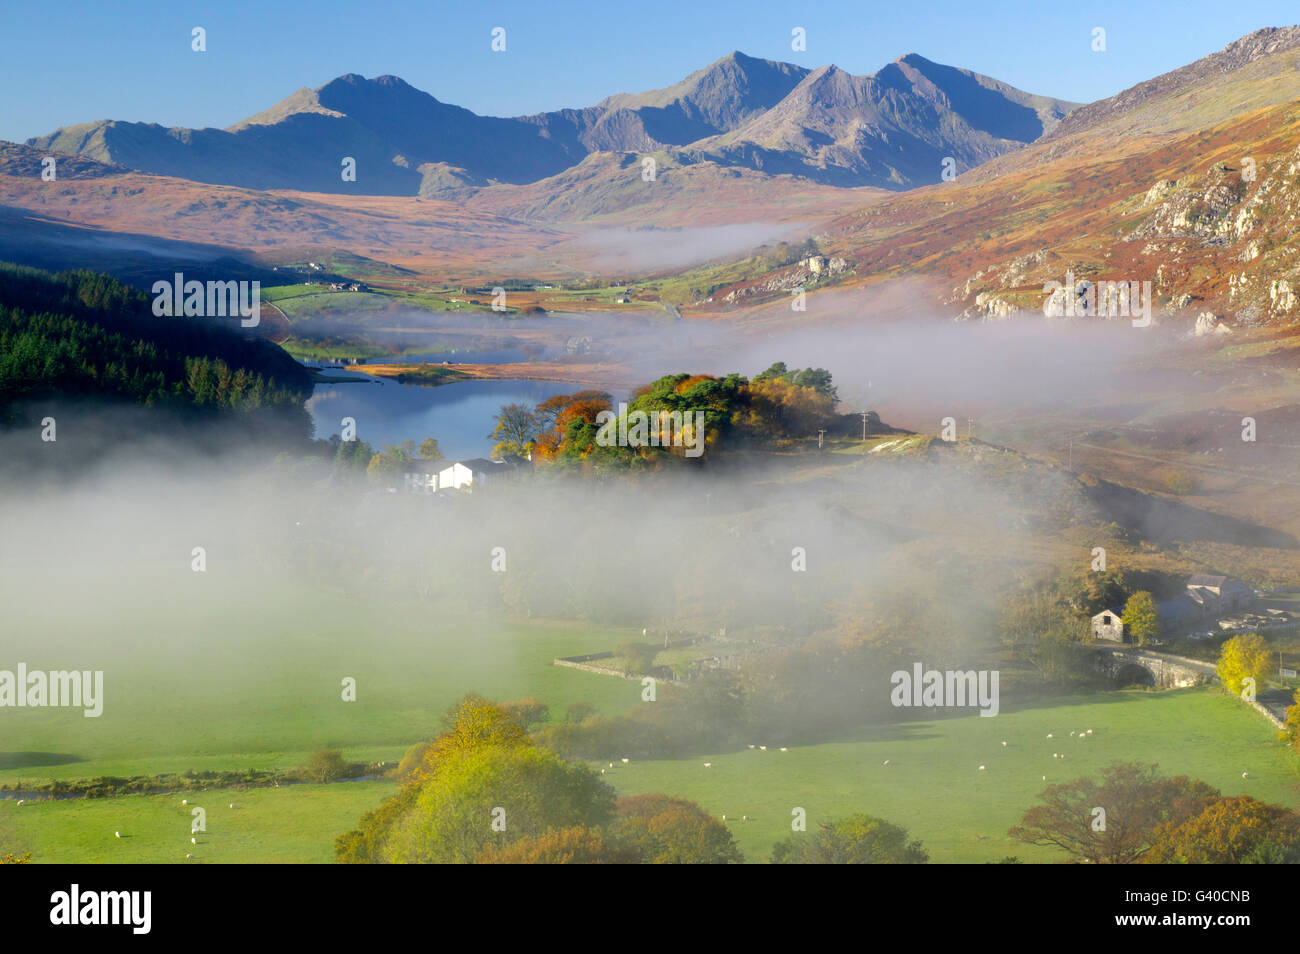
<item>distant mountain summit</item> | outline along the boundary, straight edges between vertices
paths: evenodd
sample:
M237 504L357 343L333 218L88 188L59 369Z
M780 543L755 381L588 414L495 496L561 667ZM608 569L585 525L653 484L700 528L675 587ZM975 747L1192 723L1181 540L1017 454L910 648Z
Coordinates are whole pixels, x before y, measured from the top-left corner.
M561 174L596 152L668 152L684 162L747 167L765 173L787 173L834 185L906 188L939 181L944 157L954 158L958 172L1029 143L1053 129L1077 104L1024 93L998 81L908 54L871 76L855 77L833 66L812 69L751 57L736 51L663 90L610 96L594 106L512 118L487 117L441 101L392 75L370 79L348 73L316 89L301 89L275 105L224 130L176 128L106 120L62 128L27 143L39 149L76 155L141 171L203 182L257 188L390 195L429 195L498 183L527 184ZM343 157L356 159L357 182L342 181Z

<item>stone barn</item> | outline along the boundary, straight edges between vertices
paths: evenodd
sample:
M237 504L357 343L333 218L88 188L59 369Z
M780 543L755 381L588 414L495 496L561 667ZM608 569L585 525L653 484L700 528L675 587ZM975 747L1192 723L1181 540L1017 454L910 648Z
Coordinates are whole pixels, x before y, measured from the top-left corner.
M1114 607L1105 610L1093 616L1091 620L1092 631L1094 638L1122 643L1127 641L1124 625L1122 621L1122 608Z

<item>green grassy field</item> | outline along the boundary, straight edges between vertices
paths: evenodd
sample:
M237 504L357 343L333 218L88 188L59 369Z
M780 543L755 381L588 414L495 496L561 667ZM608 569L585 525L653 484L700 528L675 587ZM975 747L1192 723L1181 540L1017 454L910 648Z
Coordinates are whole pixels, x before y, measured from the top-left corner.
M415 601L376 609L321 590L279 592L271 602L233 599L188 575L159 588L151 605L135 600L128 632L105 626L115 608L61 609L58 627L41 615L14 614L7 650L33 668L52 667L75 646L79 667L105 670L104 713L88 720L77 709L7 709L0 739L0 783L41 784L57 779L150 775L191 770L289 769L319 747L339 747L349 761L397 761L408 746L433 734L446 707L471 689L501 701L535 695L561 720L566 703L582 700L611 715L640 705L640 683L550 665L554 657L601 651L640 634L619 628L446 617ZM1045 702L987 719L972 716L861 729L818 745L708 754L685 760L601 764L607 781L626 794L658 791L695 800L727 821L751 861L767 861L773 843L789 833L792 808L806 808L810 824L862 810L907 826L939 862L987 862L1013 854L1027 861L1056 861L1052 853L1011 843L1005 835L1046 784L1096 772L1111 761L1137 760L1204 780L1224 791L1300 808L1300 763L1258 714L1214 689L1165 692L1119 692ZM353 782L185 795L209 810L209 835L199 837L199 861L329 862L334 839L392 790L392 782ZM32 851L36 861L182 861L188 844L188 815L178 794L61 801L0 799L0 851ZM357 679L357 702L342 702L339 683L345 675ZM100 636L87 650L86 632ZM1083 740L1068 734L1092 728Z
M1112 760L1157 763L1165 774L1189 774L1231 794L1246 794L1272 802L1300 808L1300 766L1258 714L1212 689L1169 692L1128 692L1098 695L1000 714L995 720L973 717L917 722L863 730L844 740L780 751L777 746L677 760L594 763L621 793L664 792L692 799L726 820L749 862L766 862L773 843L789 834L792 808L805 808L811 830L821 821L865 810L906 826L938 863L990 863L1012 854L1027 862L1061 860L1054 852L1012 842L1005 834L1048 783L1096 773ZM11 800L0 801L0 848L33 852L36 862L179 862L190 849L201 862L329 862L334 838L393 790L392 783L376 781L188 794L192 804L207 808L209 833L199 836L197 849L188 847L188 808L180 805L181 794L108 799L29 802L20 808ZM620 683L607 677L574 673L584 681ZM1083 739L1069 736L1071 730L1095 730Z
M923 842L933 862L995 862L1011 854L1026 862L1062 860L1060 854L1011 841L1006 834L1046 785L1092 774L1113 761L1156 763L1164 774L1199 777L1229 795L1243 794L1300 809L1300 761L1276 740L1276 731L1258 713L1214 689L1163 692L1116 692L1002 713L994 718L967 717L874 728L842 741L780 751L778 746L671 761L597 764L622 794L663 792L692 799L717 815L726 814L729 828L750 862L766 861L775 842L791 835L792 808L805 808L810 831L821 821L861 811L901 824ZM1068 734L1091 728L1095 733L1081 740Z
M4 851L33 852L33 863L331 863L334 836L353 827L361 814L375 807L394 790L392 782L362 781L326 785L298 785L246 790L220 789L185 795L128 796L117 798L27 802L21 807L11 800L0 801L0 839ZM206 809L206 831L191 835L191 810L196 806Z
M24 617L16 610L6 655L36 668L65 668L57 660L75 658L79 668L104 670L104 711L99 718L85 718L79 710L51 708L7 709L0 738L0 783L208 769L286 768L301 764L307 753L321 747L341 747L350 760L390 759L436 732L445 708L470 690L504 701L531 695L552 706L558 719L569 702L584 701L607 713L621 713L639 701L639 684L551 666L555 657L605 650L632 632L586 625L508 624L488 618L452 618L416 603L376 609L325 591L281 592L274 602L241 603L210 592L200 578L181 578L160 590L152 605L136 608L129 632L110 631L93 619ZM341 701L342 678L356 679L357 702ZM92 649L86 647L86 632L99 634Z

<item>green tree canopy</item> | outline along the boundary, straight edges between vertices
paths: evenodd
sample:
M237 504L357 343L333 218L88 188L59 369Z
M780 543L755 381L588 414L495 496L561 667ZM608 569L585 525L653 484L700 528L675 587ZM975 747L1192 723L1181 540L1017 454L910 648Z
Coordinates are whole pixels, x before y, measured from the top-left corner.
M1147 591L1138 591L1131 596L1125 605L1122 620L1127 632L1138 645L1145 645L1158 637L1160 633L1160 624L1155 602L1151 593Z
M774 846L772 861L778 864L925 864L930 858L918 840L909 841L907 829L873 816L861 813L823 823L816 832L796 832Z

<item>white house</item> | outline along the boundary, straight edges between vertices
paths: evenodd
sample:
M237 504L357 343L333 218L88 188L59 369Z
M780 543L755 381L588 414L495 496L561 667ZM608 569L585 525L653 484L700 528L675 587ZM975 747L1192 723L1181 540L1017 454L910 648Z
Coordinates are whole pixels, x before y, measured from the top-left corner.
M439 490L472 488L479 486L496 484L513 475L517 468L513 465L504 461L494 461L478 458L461 461L457 461L440 471L437 477L437 485Z

